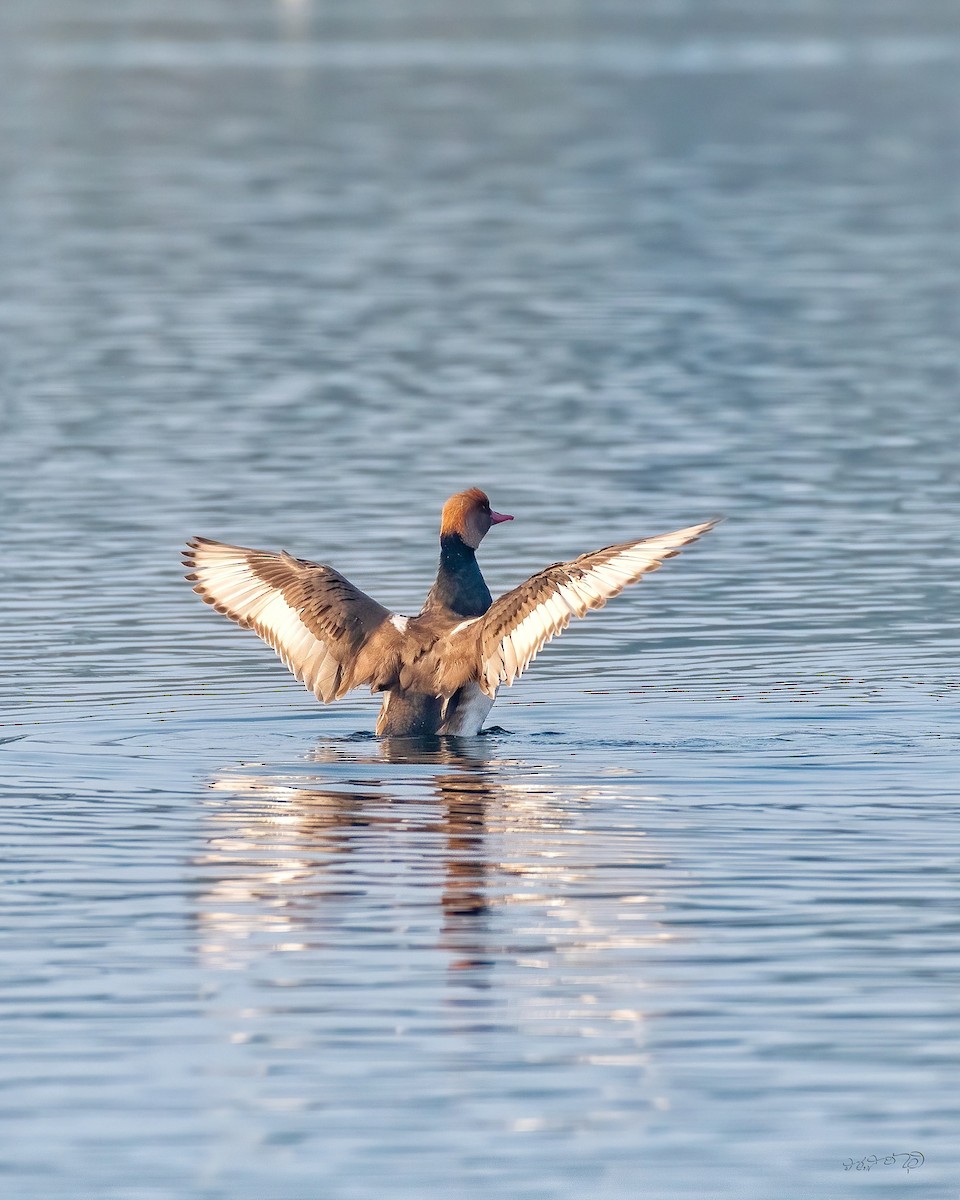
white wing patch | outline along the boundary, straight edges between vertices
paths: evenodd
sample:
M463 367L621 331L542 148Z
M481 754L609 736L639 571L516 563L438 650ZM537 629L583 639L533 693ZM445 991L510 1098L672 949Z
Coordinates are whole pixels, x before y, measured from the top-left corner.
M291 672L322 702L334 700L342 677L342 665L324 642L311 631L285 599L281 591L261 579L251 568L243 550L218 543L201 543L193 548L196 591L220 612L255 632L271 645Z
M550 569L550 579L535 576L509 595L522 595L523 589L530 589L532 597L543 588L539 602L510 628L505 629L482 664L481 685L488 696L494 695L498 684L512 685L546 643L566 628L574 616L583 617L588 611L599 608L628 585L660 567L663 561L713 527L715 520L670 533L617 547L606 561L591 565L583 561L592 555Z
M392 614L389 619L391 624L401 633L405 633L410 619L408 616L404 616L397 614Z

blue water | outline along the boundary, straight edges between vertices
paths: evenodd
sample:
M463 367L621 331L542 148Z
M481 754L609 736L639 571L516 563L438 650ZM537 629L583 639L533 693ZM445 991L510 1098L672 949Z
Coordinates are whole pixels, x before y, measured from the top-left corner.
M374 1197L744 1197L748 1200L960 1193L957 622L960 23L950 5L632 6L403 4L155 0L126 5L15 0L0 12L0 370L3 567L0 788L3 803L0 1192L20 1200L370 1200ZM434 576L439 507L450 492L477 483L517 521L490 532L480 558L494 593L554 560L722 514L728 519L699 544L552 644L490 714L500 731L460 747L384 747L371 737L378 701L360 694L321 708L261 644L203 607L180 577L178 547L194 533L329 561L392 609L415 612Z

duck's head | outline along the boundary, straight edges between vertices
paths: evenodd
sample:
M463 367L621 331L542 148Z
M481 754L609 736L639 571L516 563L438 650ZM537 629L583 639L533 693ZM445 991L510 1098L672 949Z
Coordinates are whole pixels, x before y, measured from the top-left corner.
M443 507L440 533L442 537L456 535L467 545L475 550L492 525L507 521L514 520L512 516L493 511L487 495L478 488L471 488L449 498Z

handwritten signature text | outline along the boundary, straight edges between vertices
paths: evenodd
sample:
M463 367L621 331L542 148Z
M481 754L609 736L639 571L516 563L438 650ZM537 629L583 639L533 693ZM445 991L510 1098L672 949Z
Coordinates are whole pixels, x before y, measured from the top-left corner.
M871 1155L857 1160L850 1158L845 1159L842 1164L845 1171L855 1170L860 1171L868 1171L877 1166L899 1166L908 1172L922 1166L924 1162L924 1155L918 1151L909 1153L899 1153L882 1156Z

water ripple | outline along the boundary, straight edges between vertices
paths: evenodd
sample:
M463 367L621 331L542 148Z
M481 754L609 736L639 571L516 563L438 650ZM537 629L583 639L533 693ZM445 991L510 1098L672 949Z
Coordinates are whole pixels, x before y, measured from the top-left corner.
M311 1197L562 1196L690 1195L792 1200L840 1192L844 1160L916 1148L929 1194L947 1195L957 1176L957 893L956 352L956 21L931 0L916 4L903 37L889 5L791 8L596 5L589 14L502 3L467 12L436 0L401 6L234 3L141 0L119 21L114 4L3 6L0 168L5 236L0 242L0 473L4 510L0 800L4 819L0 1104L8 1131L0 1167L17 1200ZM258 642L202 607L180 577L179 546L194 532L329 561L393 609L416 612L435 570L437 509L448 492L474 482L519 519L484 542L482 564L494 592L583 550L725 514L712 535L549 647L491 714L498 729L470 746L377 743L374 697L320 707Z

